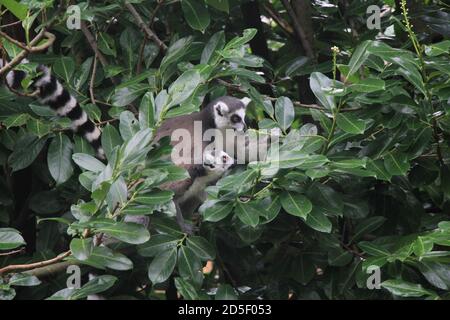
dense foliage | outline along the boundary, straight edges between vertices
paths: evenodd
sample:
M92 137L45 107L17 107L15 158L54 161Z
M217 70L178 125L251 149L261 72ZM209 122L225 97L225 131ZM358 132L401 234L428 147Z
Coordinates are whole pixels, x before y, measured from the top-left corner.
M92 1L80 3L83 30L67 29L66 20L71 16L52 1L22 0L22 5L2 0L2 26L18 18L23 22L0 29L25 44L43 28L55 35L55 42L47 51L30 54L30 62L15 67L29 72L21 92L15 94L2 85L0 100L0 299L81 299L96 292L108 297L148 299L163 298L206 299L267 298L276 299L395 299L405 297L448 299L450 287L450 115L449 6L441 1L374 1L352 0L334 1L134 0L126 4L121 1ZM249 126L256 130L277 127L283 131L278 157L239 167L208 189L209 199L199 208L198 232L191 236L182 233L176 223L171 192L157 188L164 183L186 178L186 172L165 159L170 150L167 144L152 146L152 135L164 119L198 110L203 103L226 94L253 99L248 109ZM89 143L71 133L67 119L57 117L48 107L40 105L31 95L28 86L36 64L46 63L77 98L86 112L103 128L102 143L108 159L104 164L95 158ZM78 264L84 275L81 288L67 289L67 265ZM382 7L381 30L368 29L366 8L372 4ZM13 59L23 49L2 37L3 56ZM149 215L151 228L123 221L126 215ZM367 280L379 266L382 284L379 289L367 288ZM109 246L95 246L93 239L99 233L118 240ZM87 272L99 275L88 282ZM43 260L46 265L29 265Z

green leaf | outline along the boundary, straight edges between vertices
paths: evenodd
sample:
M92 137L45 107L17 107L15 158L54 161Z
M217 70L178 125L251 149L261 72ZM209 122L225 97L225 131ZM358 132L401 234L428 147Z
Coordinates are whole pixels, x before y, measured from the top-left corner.
M366 126L365 121L357 118L356 116L348 113L340 113L337 115L336 122L338 127L344 131L348 133L355 134L361 134L365 132Z
M183 12L186 19L189 25L192 29L197 30L204 32L208 26L210 22L210 16L208 11L203 1L187 0L182 0L181 3Z
M181 277L186 278L192 281L197 285L200 285L203 280L202 268L202 264L200 260L191 248L185 246L181 246L178 251L178 270Z
M311 258L310 258L305 254L300 254L294 258L292 264L291 274L294 279L300 283L304 285L308 284L314 277L316 273L316 269L315 268L314 263Z
M39 139L36 137L31 135L25 134L16 142L15 149L9 157L8 161L14 172L25 168L32 164L41 151L45 144L48 138L43 138Z
M288 77L294 77L300 69L301 70L310 60L308 57L304 56L300 56L289 62L286 69L285 74Z
M178 40L171 45L168 49L165 56L161 62L160 69L161 74L164 75L168 71L169 67L176 63L180 61L182 57L186 54L191 46L193 41L193 37L186 37Z
M386 220L386 218L381 216L375 216L362 220L355 228L355 229L352 241L357 241L362 236L369 233L374 231L380 227Z
M134 159L134 157L138 157L139 155L143 155L144 157L147 152L146 149L149 145L152 139L153 135L152 129L148 128L143 130L138 131L129 141L125 143L123 154L124 156L124 163L125 163Z
M220 284L218 288L215 296L215 300L237 300L238 298L238 296L236 292L233 287L227 284Z
M353 257L351 253L340 248L333 248L335 249L331 249L328 253L328 263L332 266L341 267L345 266L351 262Z
M23 114L17 114L7 117L3 122L2 120L3 123L6 127L8 129L12 127L16 127L24 125L28 120L30 117L30 115L25 113L21 113Z
M72 157L73 161L80 167L86 170L94 172L100 172L104 170L105 169L105 165L94 157L83 153L76 153L72 155Z
M51 174L57 185L61 184L65 182L72 176L73 172L73 168L71 158L73 147L72 143L69 138L61 133L58 133L55 137L50 144L48 151L47 158L48 167Z
M381 286L386 289L391 293L398 296L405 297L412 297L433 296L437 295L433 292L425 289L419 284L415 284L401 280L400 278L395 280L387 280L381 283Z
M114 106L123 107L128 105L131 103L148 90L148 85L142 84L135 84L125 87L116 89L113 96L112 97L112 103Z
M445 54L449 54L450 48L450 40L444 40L444 41L434 44L425 46L425 53L427 56L431 56L431 57Z
M413 250L414 254L418 257L420 257L429 252L433 249L433 242L431 241L429 241L424 237L419 236L414 242L413 245Z
M378 79L372 78L368 78L363 80L362 80L357 83L351 85L350 88L354 91L358 92L369 93L382 90L385 90L385 81Z
M370 41L369 45L367 49L370 53L375 55L389 62L394 63L401 65L412 64L417 64L414 60L414 56L411 52L406 50L393 48L384 42L378 41Z
M382 160L373 160L369 159L367 163L366 168L376 174L377 179L386 181L390 181L392 176L386 169Z
M285 131L290 127L294 119L295 115L294 107L292 102L289 98L285 97L281 97L277 99L275 106L275 115L278 122L282 130Z
M116 57L116 51L114 39L108 34L104 32L99 32L97 41L98 43L98 47L101 52L107 55L110 55Z
M349 69L347 77L349 77L354 73L358 71L369 55L369 53L367 50L368 47L371 43L371 41L364 41L356 48L351 57L349 64Z
M427 94L425 86L423 79L421 75L415 68L408 69L402 68L397 69L397 73L401 75L415 86L423 95L427 96Z
M115 147L121 145L122 143L122 139L120 135L115 127L109 124L108 124L103 128L101 138L101 144L105 152L106 156L109 160L112 160L112 154Z
M300 194L289 192L283 192L280 197L281 203L284 210L290 214L296 216L306 219L308 214L312 211L312 204L309 199L304 196Z
M342 195L329 186L324 184L318 183L314 183L307 192L307 196L313 204L314 208L315 208L323 212L324 214L332 216L340 216L343 214L344 206Z
M2 0L1 3L3 5L15 16L21 21L25 20L28 11L28 7L25 5L16 0Z
M165 281L169 278L173 271L175 267L177 259L177 252L176 248L174 248L162 253L157 255L153 260L150 265L148 271L148 276L151 281L155 284L160 283Z
M107 206L111 213L116 208L122 207L127 200L128 196L128 192L127 187L125 180L121 175L113 182L106 181L100 185L100 188L97 188L98 179L94 186L95 190L90 197L100 203L106 200ZM103 175L105 175L105 179L109 179L109 170L105 170L98 178L103 179ZM104 197L106 193L106 198Z
M202 214L205 221L213 222L217 222L223 219L228 216L233 209L233 202L214 200L207 200L199 209L199 213Z
M61 57L60 59L56 60L56 61L53 66L53 70L59 77L63 78L66 83L70 83L70 81L75 70L75 63L72 57Z
M16 295L16 293L15 289L8 286L5 286L3 290L1 286L0 287L0 300L13 300Z
M70 300L71 296L71 295L77 290L73 288L66 288L58 291L51 295L50 297L46 298L46 300Z
M194 286L186 279L181 278L177 276L174 280L176 289L180 292L184 299L189 300L199 300L199 295L196 290Z
M310 86L312 91L319 101L326 109L330 110L334 110L336 107L335 100L334 96L326 93L324 89L331 89L333 86L333 81L320 72L313 72L310 77Z
M121 111L120 117L119 130L121 135L124 140L128 140L132 138L140 129L140 126L134 114L127 110L122 112Z
M216 33L210 38L202 52L200 63L203 64L212 64L217 61L221 57L219 56L218 51L222 50L225 44L225 35L224 31L220 31Z
M188 70L183 73L176 81L171 84L168 90L169 98L169 103L168 108L178 105L182 103L190 97L203 80L198 70Z
M85 264L101 269L109 268L110 269L122 271L129 270L133 268L133 262L123 254L113 251L107 247L99 246L94 248L91 254L88 259L84 260L79 260L80 263Z
M92 238L85 239L73 238L70 244L70 249L72 254L76 259L81 260L87 260L92 253L94 248L93 242Z
M31 133L35 135L40 138L50 133L51 130L51 126L47 123L34 118L30 118L27 123L27 130Z
M224 51L242 47L243 45L247 43L253 39L257 32L257 29L249 28L251 29L245 29L242 36L233 38L230 42L227 43L224 49Z
M139 119L140 129L153 128L155 124L155 120L156 108L153 93L149 92L147 92L143 97L140 104L139 111Z
M316 230L321 232L330 233L332 229L332 224L328 217L321 211L317 209L314 207L311 212L307 215L306 221L305 221L308 226Z
M300 166L305 169L307 166L314 167L328 162L328 160L325 156L319 155L309 155L302 151L292 150L290 151L282 151L278 154L276 154L277 158L272 158L270 154L266 162L269 162L272 167L276 166L282 169L294 168Z
M174 194L174 192L169 190L157 190L145 194L139 195L135 198L135 202L147 205L153 205L166 203L172 199Z
M389 152L385 157L384 161L385 167L390 174L394 176L394 175L398 175L405 176L408 171L410 167L407 156L406 154L398 152Z
M117 277L110 275L102 275L94 278L84 285L79 289L76 289L74 293L70 296L70 300L75 300L84 298L88 296L103 292L107 290L113 286L118 279Z
M104 233L121 241L132 244L141 244L147 242L150 238L150 234L146 228L142 225L134 223L116 222L115 224L95 229L98 232Z
M229 0L206 0L206 4L207 2L208 6L211 6L218 10L225 12L225 13L229 13Z
M79 71L77 74L75 81L75 89L79 91L86 82L88 80L91 69L91 68L93 61L93 57L89 57L83 62Z
M200 259L205 260L214 260L216 256L215 249L212 244L205 239L205 238L198 236L190 236L187 240L187 246L193 250L193 251Z
M373 256L378 257L390 256L392 254L391 253L382 247L373 243L365 241L358 243L358 247L359 247L365 252Z
M23 238L18 231L15 230L10 228L0 228L0 250L7 250L14 249L20 246L25 244L25 242Z
M153 257L159 254L176 248L178 243L180 239L172 235L168 234L158 234L151 237L151 239L145 243L138 246L137 249L139 254L144 257Z
M23 273L15 273L10 279L8 283L9 285L14 286L36 286L40 284L41 284L41 282L36 276Z
M152 225L159 233L164 234L170 235L178 239L181 239L187 235L181 230L181 229L178 223L172 218L164 217L158 218L154 217L153 219L152 217ZM175 212L172 213L175 214Z
M253 227L257 226L259 222L259 214L261 209L258 208L255 204L251 203L243 203L239 201L238 201L236 205L235 212L236 215L244 224L249 225Z
M423 261L418 261L413 263L418 267L422 274L427 280L431 284L436 287L443 290L450 290L450 267L446 264L433 262Z

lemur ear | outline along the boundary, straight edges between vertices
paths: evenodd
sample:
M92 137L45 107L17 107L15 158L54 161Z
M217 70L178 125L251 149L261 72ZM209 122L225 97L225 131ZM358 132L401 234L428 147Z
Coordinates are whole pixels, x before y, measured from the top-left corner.
M214 107L216 111L219 116L225 116L223 115L229 112L229 109L227 105L223 102L219 102L215 104Z
M240 99L242 103L243 103L246 108L248 105L251 101L251 99L247 97L243 97L245 98Z

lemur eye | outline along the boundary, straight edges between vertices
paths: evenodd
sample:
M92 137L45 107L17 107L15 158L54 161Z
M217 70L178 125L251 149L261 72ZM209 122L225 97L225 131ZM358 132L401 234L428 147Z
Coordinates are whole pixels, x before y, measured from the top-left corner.
M242 121L242 118L238 115L234 114L233 116L232 114L231 121L233 123L238 123Z

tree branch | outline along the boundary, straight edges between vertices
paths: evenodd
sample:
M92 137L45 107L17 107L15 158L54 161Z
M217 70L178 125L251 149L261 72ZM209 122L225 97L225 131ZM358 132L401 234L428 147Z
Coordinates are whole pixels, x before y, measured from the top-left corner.
M23 248L16 250L3 253L0 253L0 257L4 256L8 256L20 253L23 253L25 250L24 246Z
M108 65L108 63L106 59L103 54L99 51L96 41L94 37L88 28L85 22L81 20L81 29L86 38L86 39L100 62L104 67Z
M23 50L17 56L4 66L0 70L0 76L7 73L11 70L17 65L31 53L40 52L45 50L51 46L55 40L55 36L53 34L42 29L35 38L31 40L29 46L22 44L20 46ZM13 40L13 43L19 42L11 38L2 32L1 36L6 38L8 41ZM49 40L43 44L36 46L35 45L45 38Z
M306 34L301 26L301 25L293 9L289 0L282 0L282 2L292 20L294 27L295 31L297 34L304 50L306 54L310 59L314 59L314 53L310 43L308 42Z
M71 254L70 250L61 254L54 258L47 260L29 264L15 265L10 265L0 269L0 275L2 275L8 273L12 271L21 270L28 270L43 267L54 264L61 261L62 260Z
M294 31L291 25L285 20L280 15L270 2L264 2L263 7L266 12L280 27L282 29L290 36L294 36Z
M41 267L26 271L23 273L28 274L34 276L41 279L42 278L46 278L52 275L58 274L59 273L65 270L71 265L77 265L79 264L75 261L63 261L65 262L60 262L46 266Z
M148 38L154 41L163 51L167 51L167 47L158 37L147 25L131 3L125 3L125 5L137 21L137 22L139 26L144 32Z
M90 97L92 104L96 105L96 102L94 92L94 84L96 75L97 67L97 63L98 59L97 58L97 54L95 54L94 59L93 65L91 78L90 80L89 87Z

